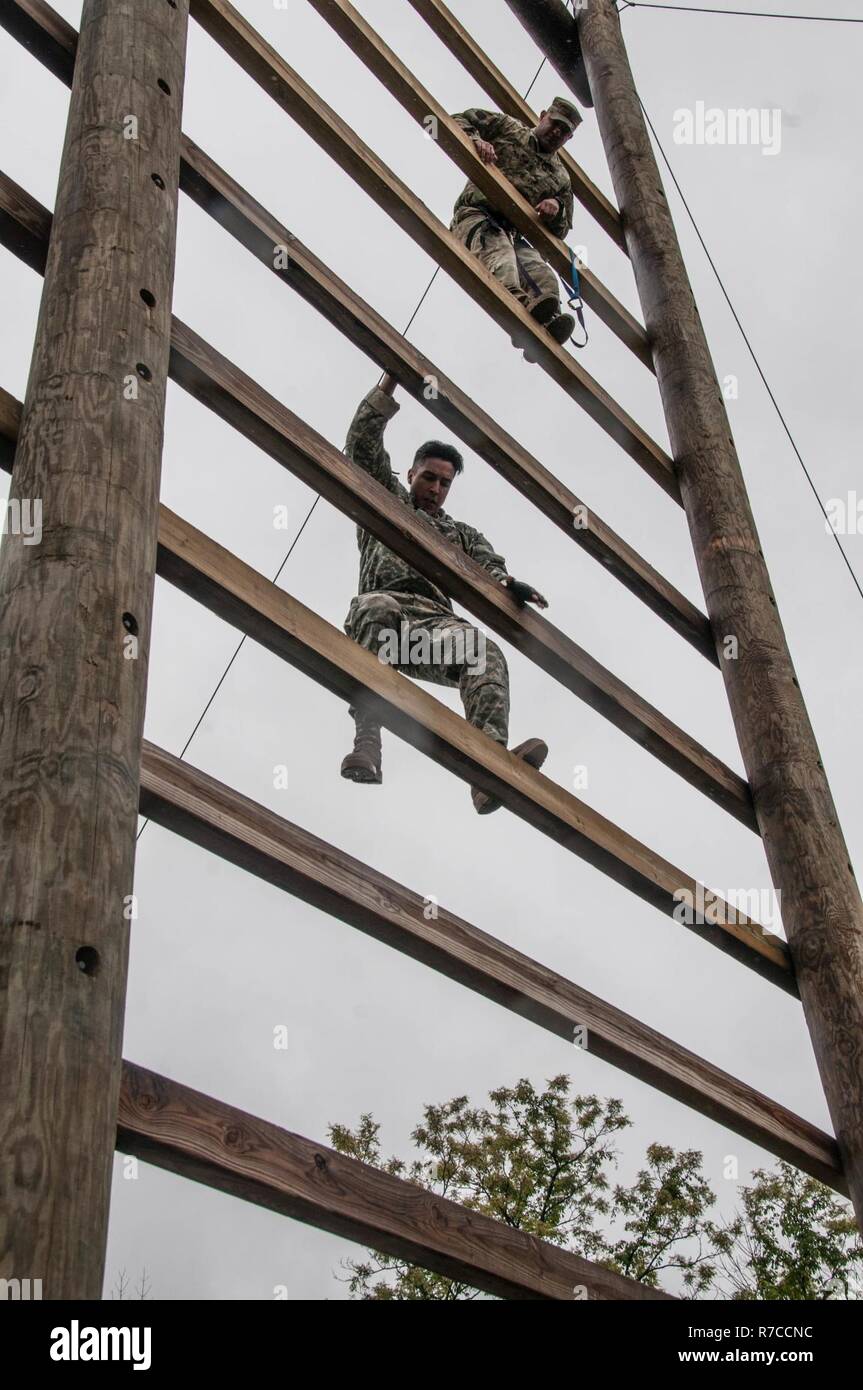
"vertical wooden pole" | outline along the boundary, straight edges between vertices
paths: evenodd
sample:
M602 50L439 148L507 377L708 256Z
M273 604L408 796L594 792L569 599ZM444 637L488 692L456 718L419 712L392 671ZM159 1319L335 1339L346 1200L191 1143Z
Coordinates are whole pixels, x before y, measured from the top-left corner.
M795 963L804 1010L859 1222L863 1225L863 905L786 642L747 495L722 396L689 282L631 73L613 0L591 0L579 14L581 44L653 354L684 504L727 691L768 860Z
M176 233L180 127L189 0L85 0L43 293L10 496L10 519L27 524L5 538L0 554L0 1276L42 1280L45 1298L100 1299L119 1088L141 743L145 702Z

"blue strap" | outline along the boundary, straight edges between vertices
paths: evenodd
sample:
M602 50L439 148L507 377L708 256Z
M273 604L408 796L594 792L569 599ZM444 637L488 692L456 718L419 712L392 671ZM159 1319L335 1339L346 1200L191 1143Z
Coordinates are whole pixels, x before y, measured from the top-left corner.
M577 259L573 250L567 245L570 256L570 284L561 274L559 277L566 290L569 308L573 308L584 336L584 342L578 343L573 336L569 340L578 349L585 347L589 341L589 337L585 322L584 308L580 285L580 279L577 267ZM521 234L515 234L514 245L520 273L538 296L542 293L540 288L519 259L517 253L519 244L531 245ZM508 231L508 227L503 224L491 213L486 213L487 220L503 231Z
M566 280L561 276L561 281L567 287L568 303L569 307L574 310L584 336L584 341L578 344L573 336L570 340L576 348L583 348L587 344L589 337L586 327L584 313L584 308L577 265L577 259L571 247L567 247L571 257L570 272L571 285L567 286Z

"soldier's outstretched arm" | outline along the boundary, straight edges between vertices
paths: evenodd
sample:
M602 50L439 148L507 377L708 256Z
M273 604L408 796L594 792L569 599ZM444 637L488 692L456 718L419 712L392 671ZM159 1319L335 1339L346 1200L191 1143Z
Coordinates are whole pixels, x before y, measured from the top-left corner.
M344 451L352 461L362 468L391 491L400 494L402 488L393 473L389 455L383 444L383 437L387 422L396 414L400 407L386 390L375 386L360 404L351 423ZM387 386L386 377L381 386Z

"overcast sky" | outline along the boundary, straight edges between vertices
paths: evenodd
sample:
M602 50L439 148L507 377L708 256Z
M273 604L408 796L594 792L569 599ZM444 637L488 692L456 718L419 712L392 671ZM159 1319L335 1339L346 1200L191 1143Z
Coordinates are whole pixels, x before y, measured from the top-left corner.
M737 1155L742 1179L772 1156L634 1079L152 824L139 841L124 1056L312 1139L373 1111L387 1151L406 1156L423 1104L568 1072L578 1090L620 1097L635 1123L621 1141L620 1180L631 1181L650 1141L700 1148L722 1211L733 1210L737 1186L722 1176L726 1156ZM465 784L385 731L383 786L359 787L338 777L353 732L344 703L248 641L190 748L189 762L592 990L826 1129L830 1124L800 1005L509 813L477 819ZM629 9L622 21L639 90L824 502L860 490L860 27ZM862 604L670 183L665 183L719 375L739 380L729 414L779 605L854 864L861 871ZM432 261L192 22L183 129L398 329L404 328L434 268ZM502 330L441 272L409 337L674 584L704 607L684 514L538 367L527 366ZM446 509L489 535L513 572L547 594L554 624L742 774L721 674L470 452ZM116 1159L105 1291L124 1267L133 1283L145 1267L155 1298L267 1299L283 1284L292 1299L347 1298L338 1265L358 1247L145 1165L130 1179ZM181 198L174 312L337 446L379 369L185 197ZM513 742L538 734L551 746L545 773L572 791L575 766L589 769L585 801L684 870L721 892L771 886L758 838L510 648ZM266 575L274 575L315 494L171 383L168 389L162 501ZM445 222L464 178L305 1L241 0L237 7ZM158 579L145 736L178 754L238 641L235 631ZM69 92L0 32L2 169L53 208ZM358 579L354 524L320 502L279 583L340 629ZM357 0L360 11L450 111L491 103L404 0ZM5 250L0 253L0 384L23 399L42 280ZM667 448L656 380L590 315L591 343L579 360ZM675 144L675 111L705 107L781 109L781 147L774 157L750 146ZM453 9L521 92L542 57L501 0L449 0ZM586 246L590 267L638 315L637 295L626 258L577 204L571 244ZM416 446L442 427L403 391L386 441L403 476ZM569 149L609 196L613 194L594 118L589 111ZM566 89L546 64L530 98L537 109ZM863 575L862 537L842 538L857 575ZM863 14L859 2L830 0L833 15ZM56 8L77 27L81 3L59 0ZM277 505L289 508L289 531L273 528ZM288 1049L273 1048L276 1026L288 1027ZM277 765L288 766L288 789L274 788ZM433 693L460 710L457 691Z

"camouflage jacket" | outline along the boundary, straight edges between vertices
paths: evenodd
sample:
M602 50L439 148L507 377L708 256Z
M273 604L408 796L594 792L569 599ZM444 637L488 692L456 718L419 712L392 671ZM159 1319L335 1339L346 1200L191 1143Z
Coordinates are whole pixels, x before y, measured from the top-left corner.
M385 426L400 407L391 397L375 387L358 407L349 431L345 451L350 458L408 506L413 507L410 492L394 475L383 441ZM430 598L451 611L453 607L448 596L430 580L412 568L371 533L357 526L357 536L360 553L360 571L359 594L380 591L417 594ZM504 558L495 552L487 539L476 528L455 520L442 510L433 516L415 509L446 540L457 545L499 580L508 575Z
M557 198L560 205L558 215L544 224L558 237L565 237L572 226L573 200L571 181L565 166L557 153L545 154L540 149L532 129L524 123L505 114L473 108L453 117L469 137L478 137L493 144L497 155L497 166L533 208L545 198ZM484 193L469 180L455 204L455 215L466 207L494 211Z

